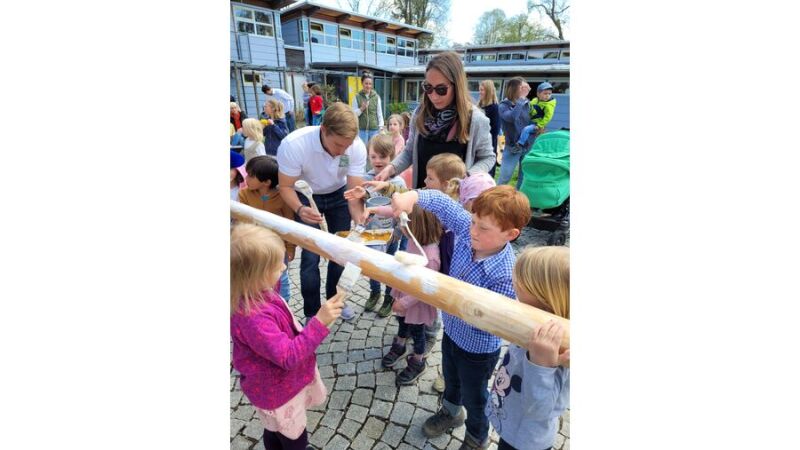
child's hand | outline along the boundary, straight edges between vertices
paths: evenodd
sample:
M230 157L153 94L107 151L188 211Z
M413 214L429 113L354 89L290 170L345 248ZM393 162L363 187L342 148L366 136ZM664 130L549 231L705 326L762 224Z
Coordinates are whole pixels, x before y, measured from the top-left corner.
M392 197L392 208L394 217L399 217L401 212L405 212L410 214L419 197L417 192L412 190L404 193L395 193Z
M379 181L385 181L389 179L393 176L395 175L395 167L389 163L382 171L376 175L375 174L374 180Z
M376 181L369 181L363 182L361 186L362 186L366 189L374 191L382 191L388 187L390 183L386 181Z
M367 192L365 188L360 186L357 186L353 188L344 192L344 198L347 200L352 200L361 199L366 196Z
M293 261L295 256L295 248L290 249L292 250L286 250L287 260L289 261Z
M399 302L395 300L392 305L392 311L400 315L404 314L406 311L406 307Z
M318 320L327 326L329 326L334 323L337 318L340 317L344 304L344 299L345 293L337 288L337 294L336 294L325 302L320 308L316 316Z
M543 367L555 367L558 365L568 367L569 361L569 349L559 355L559 349L564 333L564 329L560 323L552 320L544 324L537 327L532 334L528 344L529 358L531 362Z

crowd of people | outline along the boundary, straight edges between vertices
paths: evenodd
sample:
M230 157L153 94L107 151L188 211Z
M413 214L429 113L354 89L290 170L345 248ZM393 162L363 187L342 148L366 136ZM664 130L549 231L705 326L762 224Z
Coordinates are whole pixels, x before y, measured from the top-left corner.
M403 250L425 256L428 268L569 319L569 251L567 247L527 247L516 257L511 245L532 217L528 197L518 190L522 178L521 167L516 188L506 185L538 135L544 132L556 106L550 83L539 84L534 100L527 100L531 87L521 78L511 79L499 103L491 79L481 83L477 106L469 95L463 64L456 53L444 52L431 59L426 68L421 104L410 114L389 116L384 123L380 97L374 92L372 75L364 74L361 89L350 105L339 102L324 106L319 84L307 88L305 127L295 129L294 104L280 89L263 87L268 96L261 119L247 118L235 102L231 102L231 137L242 149L231 147L231 199L319 229L324 222L329 233L345 232L366 223L372 215L394 218L405 212L409 219L408 227L418 246L403 235L391 240L387 253ZM547 449L553 446L559 418L569 404L569 350L559 349L565 330L555 321L536 327L526 346L510 344L501 361L501 339L408 294L370 279L370 294L363 315L375 310L380 317L395 316L399 328L380 364L391 369L405 358L406 364L396 377L398 385L415 384L427 367L426 356L439 344L442 355L442 374L433 387L442 393L441 408L424 422L423 433L431 439L465 423L466 429L461 449L488 449L490 424L500 436L499 449ZM324 300L320 294L319 254L300 249L300 294L303 300L303 317L295 318L287 303L291 296L287 267L298 248L264 227L238 222L231 227L231 333L233 344L233 365L241 374L241 387L263 421L265 448L304 449L308 446L305 409L324 402L326 392L316 365L315 352L336 320L357 321L358 315L335 288L344 269L331 260L328 264ZM494 178L500 130L506 136L498 182ZM313 189L313 204L293 188L297 180L303 180ZM378 196L392 199L389 206L368 207L364 200ZM442 340L436 340L442 326Z

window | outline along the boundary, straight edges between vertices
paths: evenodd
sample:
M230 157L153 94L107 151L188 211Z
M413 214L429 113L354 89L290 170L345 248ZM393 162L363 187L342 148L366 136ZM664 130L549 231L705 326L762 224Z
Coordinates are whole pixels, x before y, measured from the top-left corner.
M267 13L260 11L236 6L234 9L234 14L237 32L252 34L268 37L274 37L274 30L272 13Z
M400 56L414 57L415 51L415 41L409 39L398 37L397 40L398 44L397 45L397 55Z
M421 81L405 81L405 102L415 102L419 101L420 91L420 85Z
M468 91L473 92L478 92L479 90L480 81L468 81L467 88Z
M529 61L534 60L539 60L543 59L544 55L544 51L535 50L537 51L528 51L527 58Z
M496 59L496 54L480 54L476 55L470 55L470 61L495 61Z
M254 83L260 86L262 82L261 74L256 72L242 72L243 82L246 85L251 85Z
M562 50L561 55L561 59L564 60L569 60L570 56L570 51L568 50Z
M304 44L308 42L308 25L306 20L301 19L299 20L300 26L300 33L302 37L302 41Z
M316 22L310 22L311 36L311 43L333 46L337 46L337 34L335 25L324 24Z
M394 55L396 52L396 38L378 34L377 37L377 53L381 53Z
M558 56L559 52L557 51L549 51L544 53L544 59L558 59Z
M340 27L339 32L340 46L343 48L352 48L352 33L350 29L346 28Z
M352 48L360 50L364 48L364 30L352 30Z
M367 51L371 52L375 52L376 47L375 44L375 33L373 32L367 32L366 35L366 47Z

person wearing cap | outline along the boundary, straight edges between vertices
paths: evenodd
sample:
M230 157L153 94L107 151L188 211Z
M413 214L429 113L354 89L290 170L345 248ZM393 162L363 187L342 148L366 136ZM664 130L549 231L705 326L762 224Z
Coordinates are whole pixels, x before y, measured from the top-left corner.
M519 138L513 145L517 152L510 152L519 157L503 158L500 175L498 181L499 185L506 184L511 179L513 172L517 165L525 156L532 146L533 141L529 141L532 133L533 135L533 140L542 133L551 120L553 116L556 105L556 99L552 97L553 86L548 82L542 82L537 88L537 94L529 103L529 116L531 123L522 129ZM516 187L518 191L523 181L523 173L520 165Z
M230 152L230 180L231 200L238 201L238 195L240 184L244 182L244 176L241 172L241 168L245 162L244 157L240 154L232 150Z
M267 102L272 96L283 104L285 117L289 132L294 131L295 129L295 121L294 100L291 94L284 90L278 88L274 88L267 85L262 85L262 92L268 96L262 109L266 108Z

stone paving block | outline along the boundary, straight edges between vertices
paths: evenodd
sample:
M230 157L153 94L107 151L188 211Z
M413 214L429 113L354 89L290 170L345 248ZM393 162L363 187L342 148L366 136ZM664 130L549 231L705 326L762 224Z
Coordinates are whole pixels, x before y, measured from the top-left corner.
M562 434L558 433L557 433L555 437L553 448L557 450L562 448L566 439L565 438Z
M428 439L428 443L434 447L441 450L446 449L452 438L449 433L445 433L435 438Z
M340 410L328 410L324 415L319 424L320 426L335 429L338 427L340 422L344 415L344 411Z
M330 352L330 344L326 343L322 343L317 347L316 352L317 354L326 353Z
M358 387L376 387L375 380L375 375L372 373L366 373L364 374L359 374L357 384Z
M382 358L383 355L380 348L368 348L364 350L365 360L370 361L383 359ZM369 344L369 340L367 340L367 347L374 347ZM380 347L380 344L373 346L376 347Z
M346 409L352 395L351 391L333 391L329 396L328 405L328 409L342 410Z
M365 340L350 340L349 343L349 347L347 347L351 350L363 350L365 347Z
M236 390L230 393L230 407L232 408L236 408L243 396L243 395L242 391L238 390Z
M385 335L383 338L383 342L384 346L388 346L387 347L391 345L393 341L393 338L394 334L389 334L391 335Z
M336 371L338 375L350 375L355 374L356 365L353 363L345 363L343 364L338 364L336 367Z
M309 442L317 448L322 450L327 443L335 433L332 429L325 427L319 427L309 438Z
M355 350L348 352L348 362L354 363L361 362L365 360L364 352L361 350Z
M408 425L411 421L414 412L414 408L411 404L403 402L397 402L394 406L390 418L392 422L404 425Z
M335 389L338 390L343 390L352 391L356 386L356 376L342 376L337 379Z
M397 394L397 386L391 386L381 385L376 387L375 394L375 398L386 400L392 402L394 401Z
M568 439L566 439L562 448L560 449L563 450L569 450L570 446L570 440Z
M369 389L356 389L352 396L352 403L358 405L368 407L371 405L373 396L373 391Z
M415 408L412 418L411 423L412 426L416 425L417 426L422 427L424 423L427 419L433 415L432 413L423 409L419 408Z
M373 448L373 450L394 450L393 447L391 447L385 443L383 442L378 442Z
M373 349L377 348L377 352L382 355L380 348L382 347L384 341L382 337L370 337L368 338L367 338L365 343L365 347L369 349Z
M398 399L397 400L402 402L415 403L417 402L419 390L418 386L414 385L404 386L399 387Z
M359 374L361 374L374 371L374 366L373 361L363 361L358 363L357 362L356 371Z
M339 332L341 333L337 333L333 338L334 343L335 342L346 341L350 340L351 334L349 333Z
M414 447L406 443L401 443L397 448L397 450L412 450L416 447Z
M380 418L389 419L392 408L392 403L386 402L379 400L374 400L372 407L369 412L371 416L380 417Z
M420 394L425 393L429 394L433 394L437 396L440 395L438 392L434 391L432 387L434 382L431 380L418 380L417 385L419 389Z
M385 385L394 386L396 385L396 375L394 371L390 370L389 371L381 372L376 374L376 384L379 386Z
M439 400L437 395L432 395L422 394L418 396L416 403L417 406L432 412L438 411Z
M348 355L342 352L338 352L333 354L332 359L332 364L337 364L344 363L348 362Z
M333 367L329 365L325 366L319 365L319 363L318 363L320 375L323 378L334 378L335 376L335 372Z
M448 445L446 449L447 450L458 450L460 447L462 443L463 442L456 439L452 439Z
M338 332L341 333L350 333L354 331L354 327L352 323L345 322L340 325Z
M347 351L348 343L348 342L344 341L346 342L335 342L330 345L330 347L329 351L334 354L340 353L344 353Z
M256 418L247 423L247 424L242 432L243 435L252 439L257 440L263 437L263 433L264 429L263 426L258 418Z
M251 405L240 405L231 415L232 419L233 418L239 419L246 422L252 418L255 413L255 408Z
M368 437L375 440L379 440L381 437L386 426L384 422L374 417L369 417L363 427L362 433Z
M406 430L404 427L390 423L387 425L380 440L386 443L393 448L397 448L398 445L402 439L405 434Z
M248 450L254 447L254 442L246 438L241 436L237 436L231 443L230 448L232 450Z
M453 430L450 435L454 438L457 438L458 440L463 442L466 429L465 425L461 425Z
M367 338L369 330L364 329L361 329L354 331L351 336L353 337L351 339L364 340Z
M384 333L384 329L379 327L373 327L369 329L368 333L368 337L382 337Z
M370 450L374 444L375 440L368 437L362 432L356 438L351 444L351 448L355 450Z
M323 378L322 380L324 385L325 385L327 392L331 392L333 390L336 380L336 379L332 377L330 378Z
M362 423L356 421L348 418L345 418L342 422L342 424L338 427L337 431L344 436L348 438L351 442L358 432L361 427Z
M325 446L325 450L345 450L349 447L350 439L346 438L339 434L336 434Z
M313 432L317 427L320 421L324 414L316 411L306 411L307 421L307 428L310 433L314 433Z
M240 431L242 429L246 426L247 422L243 420L232 418L230 421L230 436L233 437L237 435Z
M359 329L367 329L367 330L372 327L374 322L371 320L362 318L362 320L359 320L356 324L356 328Z
M563 421L570 422L570 411L568 408L562 416Z
M332 362L332 355L329 353L325 353L323 354L318 354L317 358L317 362L318 366L322 367L325 366L330 366Z
M419 380L433 381L434 380L438 377L438 371L434 370L430 367L428 367L428 369L424 371L422 375L420 376Z
M365 407L357 405L350 405L346 413L346 417L350 419L354 420L362 424L365 422L369 412L369 409Z

